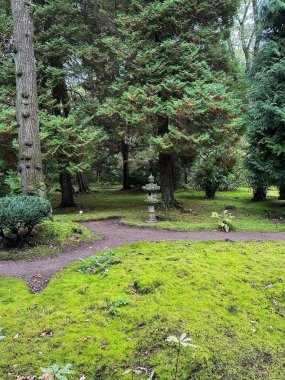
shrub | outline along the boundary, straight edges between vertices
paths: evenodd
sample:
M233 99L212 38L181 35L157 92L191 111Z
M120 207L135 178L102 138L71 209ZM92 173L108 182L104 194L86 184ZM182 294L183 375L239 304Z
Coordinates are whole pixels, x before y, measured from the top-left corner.
M0 239L6 244L13 246L17 246L25 242L27 238L31 235L33 228L44 218L51 214L51 206L48 200L39 197L23 196L16 196L14 197L8 197L0 198Z
M202 150L199 155L195 163L192 168L192 178L194 182L194 186L199 188L205 191L206 198L210 199L214 199L218 189L226 189L230 187L230 176L235 172L236 158L236 154L235 150L231 148L222 148L214 150L209 152Z

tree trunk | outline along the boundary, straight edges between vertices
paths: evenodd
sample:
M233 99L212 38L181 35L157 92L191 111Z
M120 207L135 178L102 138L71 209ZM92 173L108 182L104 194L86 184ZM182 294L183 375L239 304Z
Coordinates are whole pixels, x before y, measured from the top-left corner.
M74 201L73 193L73 189L71 179L71 175L67 172L63 171L60 173L60 177L61 195L62 193L61 200L61 208L75 207L76 205Z
M71 180L71 176L66 170L67 165L71 159L69 155L60 155L58 159L59 166L61 171L60 173L61 197L61 208L75 207L76 205L74 201L74 193ZM53 92L53 99L55 100L55 104L53 108L53 112L55 115L67 118L69 116L70 110L68 91L66 83L65 77L62 73L62 76L58 78L52 90ZM56 59L50 57L49 64L53 67L59 69L63 69L64 67L62 63ZM74 138L69 135L69 139L71 140ZM73 152L69 152L70 154Z
M88 181L86 176L85 173L81 172L78 172L77 175L78 185L79 187L78 192L81 193L90 193L91 191L88 185Z
M162 198L162 204L164 208L166 208L170 205L175 203L174 190L172 172L172 158L171 154L163 153L161 152L159 155L160 177L160 182Z
M212 199L212 200L216 198L216 195L217 187L213 186L207 186L205 189L205 198L208 199Z
M257 0L252 0L253 15L254 21L254 26L255 40L253 52L254 52L254 57L257 57L258 53L259 53L262 35L262 29L259 12L261 3Z
M164 152L160 152L159 155L160 178L160 182L162 198L162 204L165 209L170 205L176 204L177 203L175 199L174 192L173 169L172 157L172 153ZM169 119L165 118L160 120L158 131L159 135L162 136L169 132L168 125L168 120Z
M266 188L263 186L258 186L253 189L253 196L252 201L262 201L266 200Z
M285 184L281 184L279 187L279 198L277 199L281 200L285 200Z
M60 116L64 117L68 117L70 113L70 106L68 90L66 83L66 80L64 74L61 74L61 76L57 78L57 80L52 90L53 95L53 99L56 101L53 110L54 114ZM61 62L56 59L50 58L49 63L52 67L54 67L59 70L63 70L64 66Z
M183 177L182 175L181 164L178 156L176 155L178 154L171 154L172 170L172 171L173 191L175 192L180 186L183 180L182 177Z
M19 151L20 157L19 170L21 174L22 190L22 194L45 196L46 192L44 181L39 129L38 110L37 87L36 71L34 51L34 29L32 16L33 10L33 5L27 0L11 0L11 4L14 26L13 37L14 35L14 57L16 73L16 87L17 91L16 106L16 116L19 129L18 140L19 138Z
M184 170L184 182L186 186L188 183L188 171L186 167Z
M130 148L129 144L122 140L122 148L123 166L123 190L127 190L131 188L130 182L130 178L129 159L129 152Z

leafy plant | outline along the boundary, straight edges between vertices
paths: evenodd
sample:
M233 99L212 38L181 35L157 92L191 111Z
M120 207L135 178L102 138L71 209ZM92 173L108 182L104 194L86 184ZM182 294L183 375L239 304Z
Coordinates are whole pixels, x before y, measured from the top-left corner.
M5 197L0 199L0 237L5 244L17 246L21 243L25 242L26 238L30 236L34 227L42 220L46 217L50 215L52 210L49 201L40 197L28 196L17 196L13 197Z
M166 340L168 342L176 345L177 349L177 354L175 366L175 371L174 380L176 380L178 375L178 371L182 348L192 347L193 348L198 348L198 346L191 343L190 342L194 339L188 338L187 339L187 334L185 333L180 336L180 337L175 335L167 337Z
M124 299L118 299L120 300L112 301L108 301L107 306L108 304L108 312L113 316L119 315L118 314L118 310L120 307L128 305L128 301Z
M114 251L110 250L111 249L106 249L103 253L102 255L94 256L89 257L87 260L81 259L81 266L78 270L79 272L89 274L96 274L100 273L104 276L107 276L109 271L108 268L111 266L121 263L120 259L115 256Z
M72 366L71 364L67 364L63 366L63 365L54 364L50 366L45 368L41 368L42 374L40 377L40 380L68 380L68 378L69 377L65 376L73 373Z
M212 218L216 219L218 220L219 228L219 229L224 231L228 233L229 231L233 229L232 221L234 218L234 216L228 211L230 210L224 210L222 213L212 212Z
M13 170L8 170L5 179L5 185L7 185L9 189L9 194L10 196L15 195L19 195L21 192L21 179L17 171Z

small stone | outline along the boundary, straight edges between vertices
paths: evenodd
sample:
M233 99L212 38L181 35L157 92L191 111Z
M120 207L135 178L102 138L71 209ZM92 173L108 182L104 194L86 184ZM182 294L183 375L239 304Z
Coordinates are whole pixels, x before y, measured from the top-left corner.
M228 204L225 208L225 210L236 210L237 208L235 205L231 204L229 206Z

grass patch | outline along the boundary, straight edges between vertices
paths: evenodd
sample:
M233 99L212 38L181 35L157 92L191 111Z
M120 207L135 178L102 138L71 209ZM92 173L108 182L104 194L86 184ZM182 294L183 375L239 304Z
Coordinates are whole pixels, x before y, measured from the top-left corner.
M75 373L68 378L77 379L84 374L87 379L131 379L132 374L122 375L128 369L141 367L154 370L158 379L168 380L173 378L175 368L176 348L164 341L168 336L187 333L199 349L183 349L179 369L179 379L224 380L258 379L275 380L283 378L284 372L284 243L275 242L233 243L189 242L138 243L118 248L114 252L119 261L109 267L108 275L104 276L99 273L80 273L81 261L56 274L46 289L39 294L31 295L25 283L11 278L0 278L0 321L1 335L6 337L0 344L0 379L11 379L15 375L39 375L41 367L47 367L54 363L63 364L72 363ZM142 373L137 379L147 379Z
M180 230L184 231L213 230L218 229L218 224L216 220L211 217L212 212L222 213L228 205L233 205L234 209L229 211L234 215L233 226L236 231L285 232L285 202L278 200L278 194L276 190L269 191L268 196L268 200L264 202L251 202L252 193L250 189L242 188L235 191L227 192L218 192L216 200L208 200L204 199L204 192L195 190L187 191L179 191L176 193L177 199L183 203L191 212L185 214L175 210L170 210L166 212L158 211L158 215L162 221L160 221L155 225L147 227ZM146 195L139 191L123 191L122 190L109 190L99 191L86 195L78 195L76 201L78 205L78 209L65 210L64 212L59 209L55 210L56 214L63 220L71 220L73 221L82 220L102 219L112 217L122 217L123 223L138 226L145 226L145 222L147 218L147 208L144 202ZM59 194L53 194L52 202L54 206L59 204ZM78 213L79 209L84 211L83 216ZM284 218L276 223L278 217Z
M60 252L65 245L74 244L74 245L85 242L98 239L98 235L90 232L88 229L76 223L69 220L61 219L57 217L55 221L47 220L43 221L39 226L35 228L34 235L29 244L23 248L11 249L0 249L0 260L9 260L30 259L51 256Z

